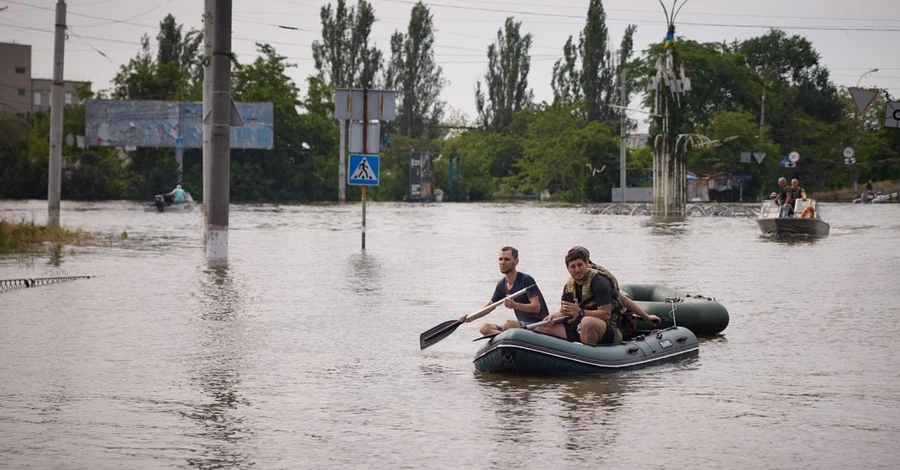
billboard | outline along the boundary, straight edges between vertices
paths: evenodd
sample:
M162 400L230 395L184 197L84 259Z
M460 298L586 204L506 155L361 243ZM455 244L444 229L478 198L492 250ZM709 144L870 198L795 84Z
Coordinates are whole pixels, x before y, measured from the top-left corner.
M134 100L87 100L85 104L86 123L85 142L86 146L115 147L147 147L174 148L180 145L183 149L202 148L202 102L190 102ZM241 127L231 127L231 148L248 149L272 149L274 143L273 126L274 118L272 102L258 103L234 103L245 124Z
M421 154L414 150L410 154L409 193L408 201L430 201L434 199L433 190L434 172L433 155L430 153Z

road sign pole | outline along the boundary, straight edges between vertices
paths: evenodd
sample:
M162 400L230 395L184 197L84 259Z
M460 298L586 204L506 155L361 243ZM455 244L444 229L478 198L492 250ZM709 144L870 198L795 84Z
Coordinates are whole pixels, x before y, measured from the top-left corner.
M368 148L367 141L368 119L368 89L363 87L363 116L362 139L362 149L363 153L367 153ZM366 209L367 187L363 185L362 192L362 217L361 240L361 246L362 250L366 250Z

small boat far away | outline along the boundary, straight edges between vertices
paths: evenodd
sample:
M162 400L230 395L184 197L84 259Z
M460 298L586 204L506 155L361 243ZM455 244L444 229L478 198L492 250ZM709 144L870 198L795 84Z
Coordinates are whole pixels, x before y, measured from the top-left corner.
M780 208L774 201L763 201L757 219L757 224L764 235L781 237L789 236L824 237L829 235L830 227L822 218L817 201L813 199L798 199L795 203L793 214L785 217L780 217Z
M156 195L153 202L143 205L145 212L186 212L192 210L194 202L189 192L185 192L185 199L183 203L175 203L172 197L161 194Z

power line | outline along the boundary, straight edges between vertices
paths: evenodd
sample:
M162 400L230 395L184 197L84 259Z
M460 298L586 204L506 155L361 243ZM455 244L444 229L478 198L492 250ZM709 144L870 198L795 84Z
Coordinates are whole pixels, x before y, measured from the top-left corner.
M678 25L706 26L708 27L749 28L806 30L852 31L873 32L900 32L900 27L859 27L837 26L787 26L765 25L739 24L711 23L685 22L679 20ZM470 11L480 11L510 14L579 19L583 21L587 18L583 15L577 15L548 12L538 12L515 10L508 10L480 7L472 7L434 3L428 3L427 6ZM387 2L415 5L417 3L409 0L379 0ZM634 21L621 19L617 21L626 21L635 23L658 24L666 24L660 21ZM617 19L607 18L608 21Z

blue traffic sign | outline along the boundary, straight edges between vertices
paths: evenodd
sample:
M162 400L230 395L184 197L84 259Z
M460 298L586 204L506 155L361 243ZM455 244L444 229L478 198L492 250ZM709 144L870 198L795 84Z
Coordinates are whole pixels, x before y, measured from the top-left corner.
M380 155L372 155L350 154L349 159L348 183L351 185L374 186L379 186Z

